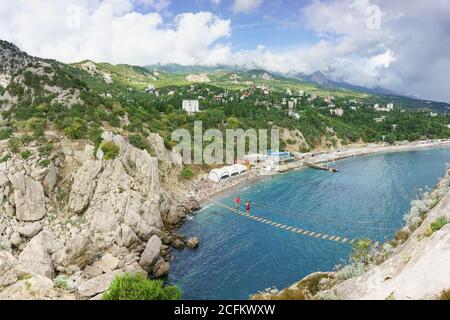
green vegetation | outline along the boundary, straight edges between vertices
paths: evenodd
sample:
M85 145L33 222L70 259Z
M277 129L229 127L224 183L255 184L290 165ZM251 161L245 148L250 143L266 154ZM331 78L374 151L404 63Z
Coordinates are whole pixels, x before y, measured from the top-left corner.
M10 128L4 128L0 129L0 140L4 140L9 139L12 135L12 129Z
M12 157L8 154L9 155L6 155L2 157L0 157L0 163L3 163L7 161Z
M102 300L179 300L181 297L181 293L179 289L173 286L164 287L163 282L159 280L150 280L140 273L134 274L126 274L117 276L112 282L107 292L103 293Z
M8 146L10 150L14 153L17 153L19 150L19 146L20 148L21 144L20 140L14 137L10 137L8 141Z
M431 225L431 230L434 232L440 230L443 226L447 224L448 222L445 217L438 217Z
M110 141L104 141L100 144L100 148L101 150L104 154L104 159L106 160L110 160L114 159L118 156L120 152L120 148L117 145Z
M20 154L22 159L27 159L32 155L32 151L28 150L25 150L20 153L22 154Z
M67 290L69 289L69 285L68 280L65 276L60 275L56 277L54 281L55 285L59 288Z
M189 168L186 167L181 171L180 176L185 179L189 179L189 180L193 178L194 176L194 175L193 171Z
M268 129L277 128L297 129L303 134L309 147L303 146L297 151L307 152L316 147L334 147L359 142L383 142L394 143L398 141L448 138L450 134L450 116L430 114L431 107L441 110L447 108L445 104L430 103L403 97L365 94L348 90L322 87L314 84L275 76L270 80L261 76L264 72L258 69L239 73L239 80L235 83L230 81L233 71L222 70L209 72L210 84L192 84L186 80L187 73L173 73L126 65L96 64L97 71L92 74L84 70L83 66L87 60L73 65L64 65L53 62L40 73L32 72L28 67L20 71L24 78L23 83L10 82L7 91L18 98L17 106L1 113L6 122L0 130L0 139L10 139L10 149L15 152L32 141L42 139L45 129L59 129L72 139L89 139L98 149L102 142L102 128L108 128L129 136L130 144L155 155L145 138L151 132L161 135L167 148L172 149L171 133L176 129L183 128L193 133L194 121L202 121L204 130L214 128L224 133L226 129L239 128ZM186 114L181 108L183 99L199 99L202 111L193 115ZM56 94L46 90L46 85L58 87L66 91L72 99L70 103L58 100ZM395 103L395 109L390 112L377 112L372 106L376 104ZM288 101L294 102L293 110L300 118L296 119L288 115ZM332 116L329 109L341 107L344 112L342 117ZM296 146L296 140L289 138L281 144L287 148ZM158 94L144 92L150 83L156 86ZM323 100L325 96L334 96L333 107ZM17 133L21 133L21 141L11 140ZM51 150L42 150L41 156L47 156ZM105 75L112 78L113 82L105 81ZM243 97L244 90L249 96Z
M40 166L43 167L47 167L50 165L51 161L48 159L43 159L45 160L41 160L39 163Z
M50 144L45 144L40 146L38 149L39 154L42 156L49 156L51 152L52 152L54 148L53 144L49 143Z

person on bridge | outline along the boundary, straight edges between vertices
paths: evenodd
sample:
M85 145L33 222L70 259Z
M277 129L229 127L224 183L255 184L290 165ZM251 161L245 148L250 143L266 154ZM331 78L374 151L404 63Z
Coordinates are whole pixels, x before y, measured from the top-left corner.
M234 201L235 203L236 209L239 209L241 204L241 198L238 196L237 196Z
M251 206L251 201L248 201L246 204L246 213L249 214L250 214Z

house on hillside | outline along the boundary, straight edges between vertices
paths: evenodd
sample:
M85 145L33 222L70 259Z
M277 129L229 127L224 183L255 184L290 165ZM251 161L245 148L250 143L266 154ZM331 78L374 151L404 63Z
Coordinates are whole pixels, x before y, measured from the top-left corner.
M199 100L183 100L182 105L182 109L188 113L189 114L191 114L199 112Z
M337 108L335 109L331 109L329 110L331 115L334 116L342 117L344 114L344 110L341 108Z

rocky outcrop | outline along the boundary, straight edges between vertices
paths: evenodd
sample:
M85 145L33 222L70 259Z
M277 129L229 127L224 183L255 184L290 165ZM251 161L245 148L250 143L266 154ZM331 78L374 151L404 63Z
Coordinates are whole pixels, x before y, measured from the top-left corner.
M78 290L79 293L82 297L89 298L99 294L105 292L114 278L123 273L120 271L113 271L115 272L110 272L96 277L82 283Z
M32 239L21 253L19 256L19 261L24 267L26 269L33 273L52 279L54 275L54 271L51 256L53 248L53 234L47 231L43 231Z
M95 156L93 145L63 139L53 132L46 132L46 139L53 144L52 152L46 155L46 166L39 165L43 159L39 154L38 145L29 147L31 155L27 160L10 153L0 142L0 155L8 160L0 164L0 252L4 253L5 266L14 262L14 269L23 273L7 272L0 280L8 284L0 287L0 296L6 292L16 297L22 295L26 298L63 298L98 299L116 275L127 272L141 272L158 278L166 276L170 270L169 258L170 246L184 245L185 240L178 236L172 236L171 228L183 219L187 211L196 207L197 203L179 193L186 192L176 180L182 167L181 158L165 149L163 138L149 133L148 142L152 149L152 153L133 147L124 137L108 132L103 133L103 139L119 145L120 153L115 159L107 160L99 149ZM31 285L22 279L25 273L32 280L33 292L23 292ZM163 246L161 236L165 238Z
M77 213L81 213L85 211L89 205L91 199L93 195L96 185L96 179L102 168L102 162L98 161L88 160L85 164L74 173L74 179L70 195L69 206L73 211Z
M450 222L450 191L446 195L436 207L430 211L422 225L414 231L405 243L397 248L393 254L384 262L358 277L347 280L333 288L330 292L340 299L397 299L401 300L436 299L442 291L450 289L450 223L429 235L430 225L439 217L444 217Z
M151 237L149 241L148 241L144 251L141 256L141 257L139 264L145 269L143 270L151 271L158 258L160 254L161 248L162 243L160 238L156 236L152 236L154 237Z
M21 173L17 173L8 177L14 189L14 201L16 209L16 215L18 220L23 221L37 221L43 218L46 213L44 190L42 184Z
M18 300L47 299L63 299L67 300L76 298L72 294L67 291L57 288L52 280L44 276L34 274L25 269L13 255L5 251L0 251L0 300Z

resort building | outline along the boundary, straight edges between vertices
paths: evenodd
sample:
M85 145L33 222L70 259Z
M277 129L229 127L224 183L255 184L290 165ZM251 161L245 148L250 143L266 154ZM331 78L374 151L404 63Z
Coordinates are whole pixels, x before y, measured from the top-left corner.
M196 113L200 111L199 106L199 100L183 100L182 105L182 109L186 111L189 114Z
M207 179L211 181L218 182L229 179L229 178L240 175L246 172L247 170L246 166L241 164L233 164L235 165L228 166L221 168L211 170L207 177Z
M269 151L267 155L266 162L265 160L266 165L276 166L293 160L293 158L289 152Z

